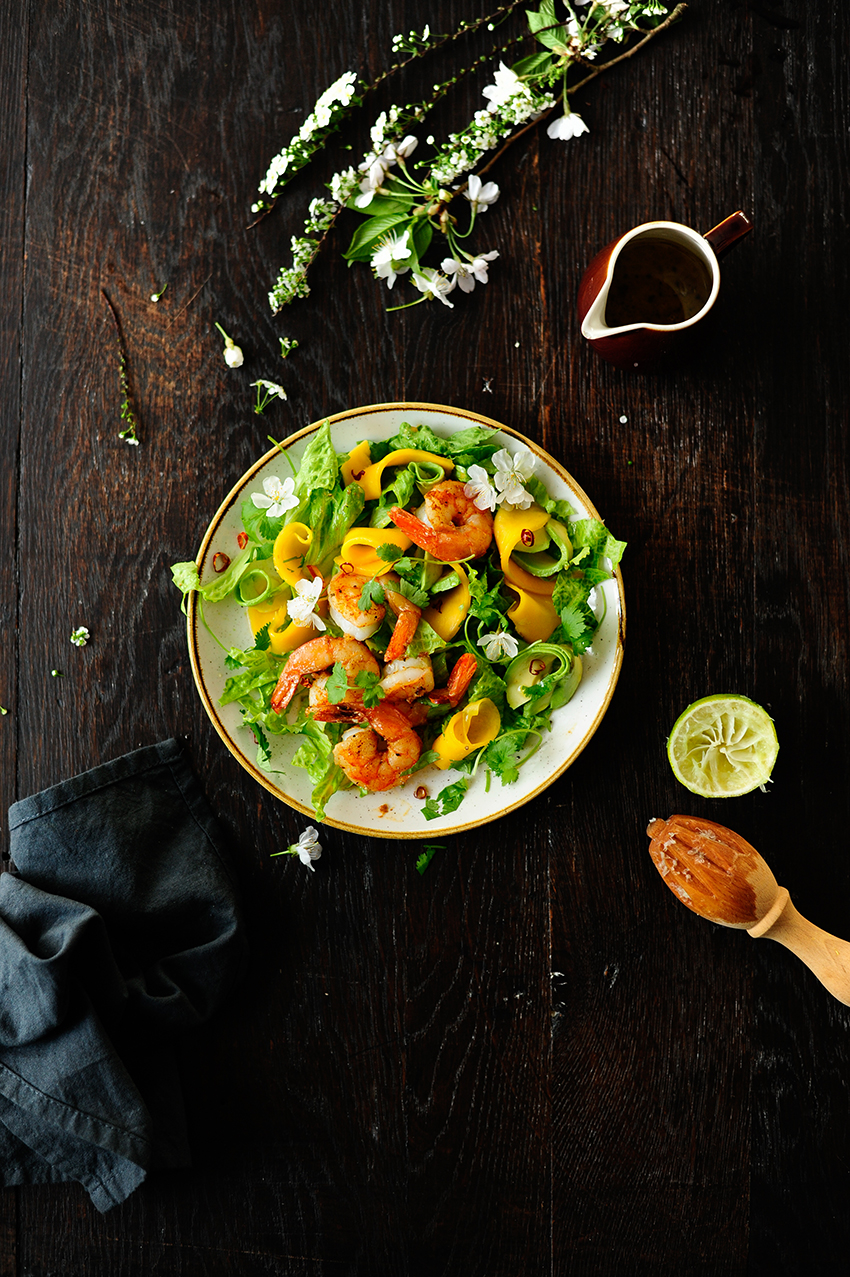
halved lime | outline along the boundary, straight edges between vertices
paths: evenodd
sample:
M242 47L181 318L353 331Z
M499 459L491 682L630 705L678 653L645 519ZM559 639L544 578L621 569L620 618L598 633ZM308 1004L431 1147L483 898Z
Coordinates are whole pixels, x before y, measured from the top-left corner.
M779 747L773 720L763 707L739 694L716 694L699 699L688 706L675 722L667 742L667 755L676 778L689 790L704 797L729 797L742 795L765 785L774 767Z

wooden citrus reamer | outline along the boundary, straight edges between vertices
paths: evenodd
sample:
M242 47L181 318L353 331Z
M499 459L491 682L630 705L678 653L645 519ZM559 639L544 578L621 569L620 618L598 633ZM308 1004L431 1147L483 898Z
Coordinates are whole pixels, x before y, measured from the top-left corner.
M850 1006L850 943L827 933L800 915L791 901L787 889L780 887L765 860L743 837L712 821L674 814L665 821L653 819L646 830L650 838L650 854L665 883L684 904L700 916L721 925L746 930L753 938L770 938L782 944L798 956L837 999Z

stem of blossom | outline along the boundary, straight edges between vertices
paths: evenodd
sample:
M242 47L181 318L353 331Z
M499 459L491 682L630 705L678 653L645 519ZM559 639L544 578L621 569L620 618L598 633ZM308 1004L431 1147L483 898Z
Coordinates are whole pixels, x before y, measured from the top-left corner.
M416 59L449 43L454 41L463 35L473 33L486 23L495 21L506 16L526 0L511 0L506 4L501 6L491 14L469 23L461 23L456 31L433 42L428 44L412 54L406 59L396 64L381 74L368 86L367 91L372 91L397 71L403 69Z
M393 307L386 308L387 313L404 309L417 305L427 300L424 294L413 301Z
M647 33L643 39L621 54L605 63L593 68L592 72L581 81L568 90L569 95L574 93L605 71L619 63L632 57L642 48L679 18L688 7L686 3L679 3L668 15L666 19L651 31Z

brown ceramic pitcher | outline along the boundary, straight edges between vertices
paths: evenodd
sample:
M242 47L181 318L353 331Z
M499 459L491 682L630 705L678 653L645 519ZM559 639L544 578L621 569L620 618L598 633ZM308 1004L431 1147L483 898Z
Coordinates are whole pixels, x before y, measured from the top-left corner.
M752 229L752 221L739 210L704 235L676 222L654 221L637 226L607 246L592 260L579 285L578 312L582 335L602 358L621 368L644 371L664 366L682 353L686 343L694 338L693 330L711 311L721 286L718 258Z

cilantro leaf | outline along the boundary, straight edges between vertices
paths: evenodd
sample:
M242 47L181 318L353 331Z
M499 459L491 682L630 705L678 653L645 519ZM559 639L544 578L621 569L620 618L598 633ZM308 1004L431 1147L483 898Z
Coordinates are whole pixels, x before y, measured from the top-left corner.
M497 738L488 745L483 754L483 762L500 778L503 785L515 782L519 776L520 748L515 733L508 733Z
M356 686L363 691L363 703L365 708L372 708L378 705L385 695L384 689L380 686L380 676L368 670L360 670L354 680Z
M443 844L424 844L423 849L416 862L416 868L420 875L424 873L435 854L440 851L444 850Z
M402 559L404 552L400 546L391 542L387 542L376 546L376 555L384 562L393 563Z
M378 578L371 578L364 583L359 599L358 604L361 611L366 612L375 604L381 605L386 602L386 598L383 587Z
M468 565L467 572L471 600L469 610L469 614L480 619L486 628L508 628L506 616L510 604L501 597L501 579L497 580L493 585L489 585L486 570L481 571Z
M335 704L340 703L344 698L348 689L348 680L344 665L340 662L335 662L332 672L328 676L325 688L329 702Z
M442 789L435 799L428 798L423 806L422 813L425 819L430 820L449 814L459 807L467 791L469 783L466 779L461 779Z

